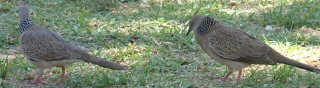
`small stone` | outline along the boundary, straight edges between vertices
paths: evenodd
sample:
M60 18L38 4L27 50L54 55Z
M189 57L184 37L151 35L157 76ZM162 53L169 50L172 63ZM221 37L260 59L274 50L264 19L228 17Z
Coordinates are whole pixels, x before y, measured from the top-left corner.
M274 30L272 26L270 25L266 25L265 31L266 30L270 31Z

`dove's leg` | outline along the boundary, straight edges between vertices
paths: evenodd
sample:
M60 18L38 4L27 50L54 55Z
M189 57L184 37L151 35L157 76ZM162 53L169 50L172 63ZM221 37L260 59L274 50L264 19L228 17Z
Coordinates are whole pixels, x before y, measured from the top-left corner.
M227 74L225 75L221 81L221 82L225 82L229 76L233 71L234 70L229 68L229 70Z
M65 74L66 72L65 66L61 66L62 70L61 79L62 77L61 82L64 82L67 76L71 75L69 74L67 75Z
M242 82L242 70L239 70L238 77L237 78L237 82Z
M44 70L42 69L38 69L39 75L35 78L37 79L31 80L28 82L26 83L31 84L36 84L40 83L41 84L45 84L45 82L41 81L41 77L43 76L44 72Z

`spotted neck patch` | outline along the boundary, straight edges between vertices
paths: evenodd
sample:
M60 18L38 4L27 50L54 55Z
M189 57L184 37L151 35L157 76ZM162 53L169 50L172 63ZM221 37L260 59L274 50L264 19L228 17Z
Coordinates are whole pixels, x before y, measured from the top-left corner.
M216 22L215 20L214 22L214 19L210 17L205 17L202 22L197 29L198 34L203 35L204 35L209 32L213 30L213 28L210 28L214 26L215 26Z
M20 33L22 33L27 29L33 25L33 22L30 18L25 20L20 20Z

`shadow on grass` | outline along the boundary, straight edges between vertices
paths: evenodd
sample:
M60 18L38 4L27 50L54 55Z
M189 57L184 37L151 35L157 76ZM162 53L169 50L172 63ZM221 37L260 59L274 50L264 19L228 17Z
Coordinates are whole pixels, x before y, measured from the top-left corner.
M253 22L263 26L269 25L273 26L274 32L270 32L273 34L268 34L268 40L271 41L279 41L284 43L286 42L290 42L293 44L295 44L303 46L319 46L320 44L320 32L319 27L320 23L318 15L320 15L320 9L316 6L320 5L320 2L316 0L310 1L292 1L275 2L274 6L265 8L263 9L259 9L259 13L254 16L248 18L254 20Z
M94 87L127 86L147 86L156 87L161 86L173 86L181 84L189 87L198 84L192 82L198 79L196 75L205 75L201 78L211 77L207 67L217 69L212 71L214 74L220 73L219 77L213 76L213 81L223 76L226 72L221 72L221 65L211 60L199 47L195 40L193 35L186 36L185 28L187 27L186 23L192 16L195 12L200 11L197 13L211 16L222 22L222 24L229 25L242 29L261 39L266 38L267 41L292 42L296 44L301 44L301 42L296 40L295 33L281 33L265 31L262 29L250 29L249 25L246 27L241 27L240 24L249 24L248 16L240 17L234 14L228 14L222 11L218 8L219 4L226 5L226 3L220 3L213 1L206 1L201 4L198 2L194 2L185 4L167 3L163 4L150 2L146 3L130 3L121 5L114 7L119 9L106 12L99 12L97 6L102 4L92 2L87 5L87 1L80 1L73 4L63 4L63 2L54 3L46 2L29 3L34 13L33 17L35 21L44 26L59 33L67 39L87 48L92 52L98 56L107 58L112 61L117 61L129 65L129 71L125 72L112 71L101 68L90 68L93 66L86 64L76 64L69 67L75 70L68 70L76 72L75 76L65 83L73 87L80 87L94 85ZM286 74L283 76L280 70L276 69L271 75L275 74L273 79L277 82L285 82L290 79L285 79L288 75L292 77L292 74ZM267 74L254 74L249 81L258 81L260 86L264 85L265 80L254 80L258 77L270 77L264 75L269 75L266 69L259 70ZM250 82L247 86L255 86L255 82ZM270 16L276 13L264 13ZM203 83L211 83L200 81L199 86ZM292 70L284 68L284 70L289 72ZM306 43L316 44L307 40ZM83 65L84 69L76 68ZM276 22L283 20L272 20ZM256 21L266 21L257 19ZM259 32L268 32L262 34ZM191 73L200 73L195 75ZM299 39L300 40L305 40L305 38ZM106 52L108 55L102 54ZM309 76L305 78L310 78Z

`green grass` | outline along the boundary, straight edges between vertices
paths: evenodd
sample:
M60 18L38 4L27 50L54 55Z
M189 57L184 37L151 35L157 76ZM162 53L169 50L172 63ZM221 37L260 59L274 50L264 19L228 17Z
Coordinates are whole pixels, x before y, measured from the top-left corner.
M1 69L0 70L1 70L0 74L0 78L5 78L7 76L10 65L9 61L6 57L4 60L1 60L1 64L0 65Z
M315 88L320 87L320 75L295 68L295 67L280 64L276 66L254 65L245 69L243 73L244 83L235 83L237 72L233 73L226 83L219 84L218 82L227 72L227 67L214 60L202 51L200 47L195 40L193 34L186 36L187 21L195 14L202 14L212 16L223 24L235 27L240 28L255 37L259 38L284 55L297 60L306 62L311 65L319 67L320 59L319 6L319 1L315 0L306 1L294 0L263 0L259 1L251 0L239 0L238 5L230 6L224 1L216 1L206 0L193 2L189 2L176 0L143 0L136 2L131 1L124 3L118 3L112 7L107 7L108 11L102 11L102 0L97 1L81 0L72 2L68 0L49 0L45 1L39 0L35 0L26 2L32 13L31 17L35 22L60 34L65 38L80 46L85 48L92 54L128 66L128 70L124 71L118 71L102 68L95 65L81 62L75 63L67 67L67 73L72 73L63 84L58 86L65 87L134 87L132 88L141 87L180 87L184 88L203 87L270 87L274 88L297 87L302 87ZM37 76L36 68L32 64L27 61L18 47L19 37L19 21L17 13L17 8L22 1L13 0L9 1L4 1L0 3L0 42L1 46L0 61L0 87L57 87L55 83L60 83L61 68L48 69L42 79L49 84L43 85L29 85L25 83ZM269 31L265 30L266 25L271 25L274 30Z

